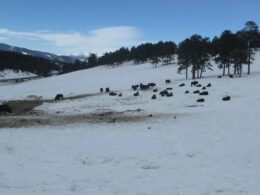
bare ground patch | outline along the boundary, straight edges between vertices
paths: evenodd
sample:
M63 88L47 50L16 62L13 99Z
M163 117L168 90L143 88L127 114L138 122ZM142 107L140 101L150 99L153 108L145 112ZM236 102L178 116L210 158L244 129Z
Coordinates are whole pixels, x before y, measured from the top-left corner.
M94 113L74 115L47 114L37 113L39 114L24 115L4 116L0 117L0 129L5 127L9 128L26 127L32 126L51 125L61 125L81 123L97 123L95 124L102 123L122 123L141 122L151 120L155 120L164 117L169 117L173 115L167 114L152 114L140 113L137 111L128 111L122 112L114 112Z

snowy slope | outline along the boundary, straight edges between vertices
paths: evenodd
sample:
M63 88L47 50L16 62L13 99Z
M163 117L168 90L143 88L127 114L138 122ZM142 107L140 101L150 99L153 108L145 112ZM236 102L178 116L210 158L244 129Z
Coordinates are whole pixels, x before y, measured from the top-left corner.
M38 76L32 73L27 72L23 72L19 70L20 71L15 71L7 69L3 71L0 71L0 80L5 79L17 79L27 77Z
M26 98L32 94L46 98L53 98L56 93L62 93L66 96L98 92L100 87L108 86L115 90L123 93L123 97L112 97L104 94L72 100L45 103L36 109L48 114L55 114L58 110L61 115L74 115L106 111L121 111L141 109L140 114L160 116L138 121L107 123L75 123L63 125L40 125L32 127L12 128L0 128L0 194L6 195L31 194L51 194L55 195L78 194L112 194L124 194L215 195L235 195L239 194L256 195L260 193L260 123L259 119L260 109L260 93L259 89L260 73L260 58L259 53L249 76L245 75L241 78L225 78L219 79L215 76L220 74L219 69L207 74L199 82L205 85L212 82L212 87L208 89L209 93L205 103L197 103L196 100L199 96L195 94L184 94L184 90L196 90L190 87L190 80L184 80L184 75L177 75L177 66L165 66L154 69L150 64L138 65L125 65L116 69L101 67L14 85L0 87L0 96L2 100ZM155 82L160 90L172 86L174 96L170 98L160 97L155 100L151 100L152 91L140 92L140 97L133 97L133 92L130 88L132 84L141 82ZM230 102L225 102L221 100L224 95L228 95L232 98ZM173 80L172 84L167 85L163 82L168 78ZM181 83L186 83L185 87L177 87Z

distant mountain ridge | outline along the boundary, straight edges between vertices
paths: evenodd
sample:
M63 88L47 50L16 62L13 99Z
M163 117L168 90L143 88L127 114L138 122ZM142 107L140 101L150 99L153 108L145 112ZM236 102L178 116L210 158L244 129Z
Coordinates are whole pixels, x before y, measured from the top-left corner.
M0 51L11 51L19 53L25 55L29 55L44 58L53 61L57 61L65 63L73 63L77 60L84 61L88 58L87 57L83 55L78 56L74 56L70 55L71 56L62 55L58 55L46 52L39 51L35 50L30 50L30 49L13 46L7 45L9 44L0 43Z

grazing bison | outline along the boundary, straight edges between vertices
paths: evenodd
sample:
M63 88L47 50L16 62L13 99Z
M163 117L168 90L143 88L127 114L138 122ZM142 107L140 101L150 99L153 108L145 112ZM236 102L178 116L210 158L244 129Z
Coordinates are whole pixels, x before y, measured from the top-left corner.
M147 85L140 83L140 89L143 90L148 90L150 88L149 84Z
M156 95L155 94L150 98L152 99L156 99Z
M134 96L139 96L139 92L137 90L137 92L132 95Z
M201 84L197 84L196 87L202 87L202 85Z
M109 93L110 91L109 87L108 87L105 89L106 93Z
M131 86L134 91L136 91L138 89L139 85L133 85Z
M171 83L171 80L170 79L166 79L165 82L167 84Z
M209 94L208 91L204 91L199 94L200 95L208 95Z
M173 95L173 93L171 92L169 93L168 94L167 92L166 97L172 97Z
M184 87L185 85L185 83L182 83L178 86L180 87Z
M211 83L208 83L206 87L211 87L212 86Z
M187 90L186 89L185 94L188 94L189 92L189 90Z
M192 93L197 94L201 93L200 92L199 90L196 90Z
M156 84L154 83L149 83L148 86L151 87L156 87Z
M100 92L102 93L103 92L103 88L100 88Z
M192 81L191 83L191 87L198 85L198 81Z
M114 92L110 92L109 95L112 96L116 96L118 94Z
M154 89L153 92L158 92L158 89Z
M58 94L55 96L55 100L62 100L64 98L63 94Z
M202 86L202 90L206 90L206 89L205 85L203 88Z
M159 93L161 96L165 96L168 92L167 90L164 90Z
M122 93L118 93L120 94L117 96L122 97Z
M173 88L172 87L168 87L168 88L165 89L167 90L173 90Z
M7 104L4 104L0 105L0 114L5 113L12 113L12 111L11 107Z
M199 98L201 99L197 99L197 102L205 102L204 98Z
M160 95L163 96L169 97L173 96L172 92L170 93L166 90L164 90L160 92Z
M220 76L216 77L218 78L222 78L221 74Z
M231 99L231 97L229 96L225 96L225 98L224 96L222 100L225 101L230 101Z

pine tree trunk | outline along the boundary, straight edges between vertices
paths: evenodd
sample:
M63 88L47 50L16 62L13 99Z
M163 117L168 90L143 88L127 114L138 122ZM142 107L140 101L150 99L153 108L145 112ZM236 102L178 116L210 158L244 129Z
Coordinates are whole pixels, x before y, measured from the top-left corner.
M196 71L194 66L193 64L192 71L192 79L195 79L196 77L196 72L194 71Z
M228 62L228 75L230 75L230 64Z
M248 50L249 54L248 59L249 57L248 62L248 72L247 73L249 76L250 72L251 58L251 49L249 47L249 52Z
M200 74L200 78L202 78L203 70L204 66L202 66L201 69Z
M223 76L225 76L226 64L224 64L223 71Z
M186 79L188 79L188 65L186 65Z
M239 77L243 76L242 75L242 63L240 63L240 72Z

